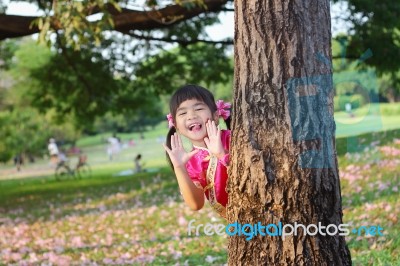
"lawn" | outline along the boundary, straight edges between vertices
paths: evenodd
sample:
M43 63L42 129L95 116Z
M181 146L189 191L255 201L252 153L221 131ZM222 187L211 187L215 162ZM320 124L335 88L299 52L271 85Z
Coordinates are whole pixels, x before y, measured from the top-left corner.
M91 179L58 181L51 176L36 178L24 178L0 181L0 212L0 260L7 264L53 263L55 265L66 265L73 263L90 265L95 264L145 264L160 265L180 263L182 265L216 265L225 263L227 236L188 236L187 225L190 220L195 219L195 224L223 222L207 207L198 213L191 212L183 203L177 189L176 182L169 168L163 168L157 173L147 173L130 176L111 177L116 168L102 167ZM384 228L384 237L370 237L351 235L347 238L355 265L397 265L400 261L400 227L398 221L400 206L398 198L400 163L399 164L400 146L398 142L383 146L370 145L367 152L339 156L342 184L344 222L353 226L378 225Z
M135 146L124 149L114 161L108 161L103 140L107 135L90 137L82 140L79 144L89 156L89 161L93 169L93 176L88 179L56 181L46 160L38 161L32 168L41 167L46 169L45 173L35 177L26 177L27 168L20 174L15 172L0 179L0 264L30 265L34 264L57 265L112 265L220 265L226 263L227 257L226 248L227 236L208 236L204 234L188 236L188 222L195 218L194 224L224 223L208 206L199 212L193 212L183 203L177 187L177 183L171 171L166 165L163 152L158 136L165 134L165 125L160 125L150 134L145 134L145 139L140 139L137 134L120 135L124 141L135 138ZM378 225L383 228L384 236L358 236L352 232L347 238L354 265L400 265L400 226L398 220L400 216L399 186L400 158L400 130L379 133L367 133L357 138L362 145L358 152L347 153L346 138L337 139L344 220L353 227ZM142 154L145 165L151 172L127 176L117 174L124 170L133 168L133 158L138 153Z
M357 135L364 133L391 130L400 128L400 103L394 104L378 103L380 104L369 104L359 109L355 109L351 115L345 112L336 112L334 116L336 124L336 137L340 138Z

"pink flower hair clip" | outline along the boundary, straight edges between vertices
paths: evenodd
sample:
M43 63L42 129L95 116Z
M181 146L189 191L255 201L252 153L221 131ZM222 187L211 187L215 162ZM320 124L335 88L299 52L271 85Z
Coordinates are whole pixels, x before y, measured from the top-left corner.
M167 117L168 123L169 128L175 127L172 115L171 114L170 112L166 117Z
M221 117L225 120L230 116L230 110L231 104L223 101L224 100L218 100L216 103L218 114Z

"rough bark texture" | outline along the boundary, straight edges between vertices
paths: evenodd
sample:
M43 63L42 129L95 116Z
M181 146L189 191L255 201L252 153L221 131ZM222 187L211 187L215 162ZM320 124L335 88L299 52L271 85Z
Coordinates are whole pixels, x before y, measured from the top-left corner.
M321 223L323 225L333 224L338 225L342 223L342 214L340 188L334 138L335 125L332 117L333 107L332 101L331 34L329 0L262 0L235 0L235 77L233 115L230 178L228 186L229 197L228 218L230 222L257 224L289 224L300 223L305 225ZM351 265L350 253L342 236L303 235L300 229L298 235L285 237L257 236L247 242L244 236L234 236L229 239L229 265ZM320 154L307 154L311 150L318 151Z

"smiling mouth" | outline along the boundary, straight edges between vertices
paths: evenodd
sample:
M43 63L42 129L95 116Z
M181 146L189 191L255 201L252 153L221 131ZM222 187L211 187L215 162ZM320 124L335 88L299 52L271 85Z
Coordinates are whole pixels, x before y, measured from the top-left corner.
M198 123L196 123L189 126L189 128L190 131L197 131L201 129L202 127L202 125Z

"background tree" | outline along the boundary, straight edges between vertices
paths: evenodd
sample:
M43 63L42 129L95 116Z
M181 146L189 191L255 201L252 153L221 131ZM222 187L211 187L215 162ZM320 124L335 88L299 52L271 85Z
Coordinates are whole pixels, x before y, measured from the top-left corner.
M27 41L7 41L0 44L0 50L9 52L0 55L0 60L4 63L1 67L0 98L0 126L2 129L0 135L0 162L8 162L15 155L20 154L26 159L47 154L47 143L49 138L53 137L60 141L75 141L80 135L80 130L75 127L72 114L65 114L62 120L57 125L55 122L57 115L54 109L49 109L45 112L41 113L32 106L32 95L40 84L48 85L44 81L36 80L31 76L32 72L45 66L49 61L51 57L51 52L47 47L39 46L32 40Z
M205 27L218 21L215 11L221 10L227 1L213 0L188 2L172 1L148 1L144 3L95 0L66 2L52 1L28 1L36 4L44 15L39 17L31 17L0 15L0 38L25 35L40 31L39 39L55 48L47 51L47 62L39 67L31 67L29 73L29 81L24 84L32 105L43 113L52 109L56 110L57 120L61 121L67 115L72 115L78 128L91 128L96 117L100 117L109 111L115 115L136 116L139 110L146 111L147 118L142 117L141 121L151 121L156 116L160 116L160 106L152 104L162 94L167 94L185 83L203 83L207 84L224 82L233 71L226 54L226 42L214 42L206 38ZM89 19L91 14L104 14L98 19ZM124 35L115 33L115 30L124 33ZM24 27L28 25L32 27L28 30ZM205 45L197 44L201 40Z
M242 224L279 224L289 224L300 223L305 225L321 223L325 226L329 224L342 224L342 214L339 178L334 139L335 126L333 122L330 13L328 0L312 1L269 1L243 0L235 2L235 71L233 129L231 156L231 166L229 170L229 202L228 215L229 221L237 221ZM285 238L256 236L250 241L246 241L244 236L234 236L229 239L229 264L252 265L351 265L350 253L342 236L305 235L300 228L299 233Z
M360 57L364 52L368 50L372 51L372 56L362 63L361 67L369 66L374 68L379 76L384 76L385 83L381 83L380 93L381 91L382 100L388 100L392 102L400 98L400 76L399 74L400 64L399 60L392 60L400 57L400 22L399 18L400 10L400 3L397 1L357 0L335 0L332 2L347 2L348 10L348 16L341 14L342 20L347 21L349 28L347 35L338 35L335 39L339 41L343 47L343 53L340 54L339 58L347 58L354 61Z

